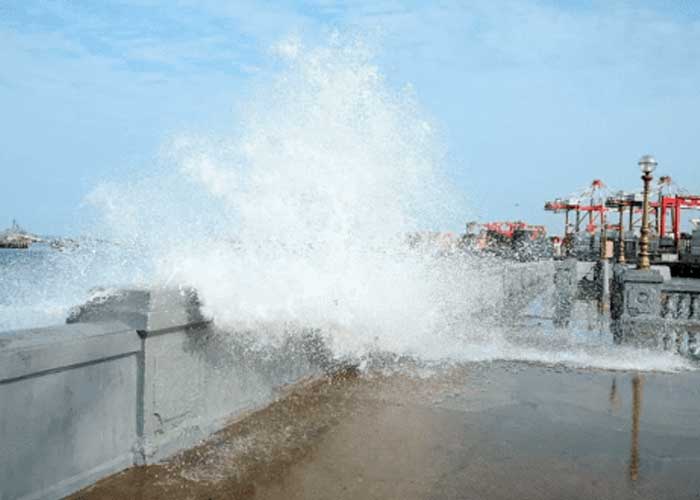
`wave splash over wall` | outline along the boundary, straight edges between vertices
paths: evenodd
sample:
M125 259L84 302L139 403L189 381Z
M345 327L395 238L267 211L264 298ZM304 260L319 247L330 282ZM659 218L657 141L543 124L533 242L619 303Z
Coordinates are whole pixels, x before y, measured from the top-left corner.
M444 174L443 147L433 124L425 117L410 90L393 91L373 61L372 51L362 43L335 36L325 45L307 48L293 39L276 47L285 69L259 89L245 107L236 133L230 137L179 136L165 146L165 166L152 176L128 183L101 185L90 198L103 212L114 238L141 246L157 283L196 287L206 313L223 331L254 332L259 346L279 343L284 336L311 329L320 331L336 357L360 357L375 351L430 361L499 358L596 364L597 354L578 356L569 349L551 352L531 347L515 348L496 327L480 325L473 319L477 312L496 308L502 296L491 267L460 254L444 255L429 245L412 249L407 242L409 235L431 228L459 227L466 211ZM629 354L626 366L637 366L637 354ZM657 363L662 368L674 363L665 358ZM604 357L603 364L615 364L613 357Z
M432 124L424 118L409 92L391 92L372 60L370 51L360 43L341 44L338 40L322 47L306 49L292 40L277 47L287 66L269 88L260 91L246 109L240 135L217 145L214 153L210 144L184 138L173 142L173 153L182 171L224 202L230 223L228 231L207 242L195 252L173 250L165 261L177 268L173 279L196 286L208 312L220 325L286 324L321 328L339 353L373 348L392 350L420 350L443 325L446 287L437 262L428 255L409 251L406 240L410 233L452 221L457 200L441 172L441 149Z

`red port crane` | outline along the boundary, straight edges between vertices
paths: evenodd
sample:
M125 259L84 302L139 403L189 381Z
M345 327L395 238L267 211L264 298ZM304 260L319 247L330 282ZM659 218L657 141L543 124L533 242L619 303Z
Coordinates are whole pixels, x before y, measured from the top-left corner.
M587 221L585 229L588 233L593 234L600 228L604 227L606 223L606 215L607 209L605 203L607 196L607 189L604 183L599 179L594 179L590 186L582 191L567 198L558 198L553 201L546 202L544 209L555 213L565 212L565 237L570 234L580 232L582 224ZM570 214L573 210L575 214L575 220L573 226L573 232L570 221Z

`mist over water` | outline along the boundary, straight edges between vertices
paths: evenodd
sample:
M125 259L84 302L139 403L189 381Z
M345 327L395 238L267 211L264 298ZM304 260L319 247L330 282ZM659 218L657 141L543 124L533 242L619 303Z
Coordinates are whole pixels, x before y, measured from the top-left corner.
M164 175L127 186L102 186L90 198L106 211L106 219L118 227L121 240L135 233L142 245L155 252L155 277L162 282L195 286L207 312L222 327L253 328L260 323L322 328L339 352L356 352L369 348L416 351L446 324L445 305L471 285L467 282L449 290L450 276L459 271L425 253L410 251L405 241L410 233L430 228L459 227L464 211L441 170L443 149L430 121L424 117L409 91L391 91L371 59L371 51L360 42L342 43L336 39L324 46L307 49L293 41L280 44L277 52L287 67L247 105L234 138L178 136L165 149L172 170ZM194 195L200 198L195 219L178 214ZM171 190L175 182L187 186ZM163 199L163 185L171 199Z
M499 359L518 359L583 366L672 370L690 367L685 361L671 355L613 348L609 336L576 337L533 324L515 330L507 324L500 285L503 263L447 252L431 244L412 248L406 243L409 234L429 230L459 230L469 213L445 173L444 147L434 125L421 109L410 89L393 90L373 61L372 50L361 42L334 35L326 44L307 48L294 39L280 44L275 50L284 67L271 82L264 82L244 108L230 137L182 134L165 143L159 163L145 174L100 185L88 197L101 222L95 232L114 243L114 249L90 278L73 282L87 289L87 285L190 286L197 290L206 315L231 336L253 331L260 349L312 328L321 332L336 357L361 359L378 352L436 363ZM56 273L70 279L70 275L57 268Z
M37 244L26 250L12 250L4 249L0 251L0 332L6 330L47 326L64 323L70 307L83 302L89 297L91 289L98 286L105 287L115 284L145 282L147 275L139 263L140 257L131 247L86 239L81 240L79 248L68 248L62 251L57 251L44 244Z

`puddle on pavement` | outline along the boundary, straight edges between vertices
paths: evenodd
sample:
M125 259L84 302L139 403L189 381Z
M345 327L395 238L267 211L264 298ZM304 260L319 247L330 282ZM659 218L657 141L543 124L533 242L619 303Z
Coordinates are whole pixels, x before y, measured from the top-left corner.
M434 499L467 498L481 499L642 498L700 498L700 478L695 471L700 463L700 375L697 371L669 374L593 371L510 363L480 363L436 370L416 376L412 370L341 376L294 392L287 398L223 430L205 445L185 452L162 464L134 468L106 479L70 498L74 500L125 498L148 499Z

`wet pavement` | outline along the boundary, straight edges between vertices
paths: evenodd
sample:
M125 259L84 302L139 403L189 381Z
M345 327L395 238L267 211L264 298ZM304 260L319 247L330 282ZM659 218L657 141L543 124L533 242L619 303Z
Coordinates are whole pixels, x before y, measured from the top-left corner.
M415 499L700 499L700 371L669 374L574 370L517 363L485 363L429 370L404 369L397 371L358 375L348 374L294 392L291 396L225 429L205 445L186 452L164 464L132 469L110 477L70 498L75 499L165 499Z

